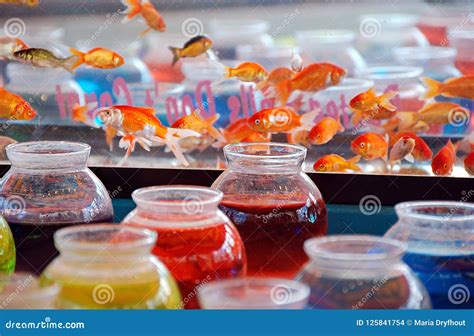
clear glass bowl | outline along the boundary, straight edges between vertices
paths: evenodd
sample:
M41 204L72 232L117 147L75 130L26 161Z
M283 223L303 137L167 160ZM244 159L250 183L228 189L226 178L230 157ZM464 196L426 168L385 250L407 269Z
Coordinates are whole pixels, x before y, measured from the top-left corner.
M395 210L400 220L386 233L386 237L398 240L407 243L408 247L407 253L404 257L405 262L415 271L428 290L434 308L449 309L457 309L461 308L470 309L474 308L474 299L473 295L474 283L474 205L465 202L472 196L470 191L463 196L463 202L426 201L401 203L396 205Z
M311 61L308 63L321 62L329 62L344 67L347 71L348 76L354 76L356 72L366 67L366 64L362 56L355 47L355 35L352 31L344 30L310 30L308 31L297 31L295 35L304 57L308 58Z
M238 233L231 221L217 208L222 198L222 193L208 188L188 186L163 186L138 189L132 195L137 207L122 221L127 226L144 228L155 231L158 237L153 249L153 254L159 258L168 268L177 281L183 297L183 307L188 308L199 308L196 291L199 286L213 280L246 275L247 262L244 246Z
M422 284L411 270L401 259L407 247L403 243L390 239L372 236L356 235L340 235L328 237L311 239L305 242L305 250L310 260L295 279L307 284L312 289L307 308L320 309L410 309L430 308L429 298Z
M3 215L10 225L17 248L17 270L39 274L57 253L53 243L53 233L62 227L85 223L104 222L111 222L113 218L113 211L111 199L106 189L99 179L86 166L90 151L90 145L80 143L53 141L40 141L14 144L7 146L7 155L11 163L11 167L0 182L0 195L6 201L2 203L2 211Z
M304 241L310 238L327 234L327 212L325 203L317 187L303 171L302 166L306 153L306 148L300 146L276 143L242 143L225 146L224 151L228 167L213 184L212 188L220 190L225 194L220 206L221 210L230 218L237 228L244 242L248 258L248 274L254 276L264 276L292 278L307 260L303 247Z
M0 309L53 309L57 308L56 302L59 291L59 287L53 284L50 284L42 286L39 281L34 275L26 273L16 273L9 276L0 276Z
M240 278L238 279L233 279L217 281L204 285L199 288L198 294L201 305L204 309L303 309L306 305L310 291L308 286L298 282L285 279L269 278Z
M156 234L149 230L127 227L128 226L107 224L108 225L84 225L61 229L54 236L56 246L60 252L59 256L48 266L41 276L42 284L54 284L60 287L57 303L58 307L64 309L178 309L181 304L181 296L174 280L166 268L151 252L156 240Z

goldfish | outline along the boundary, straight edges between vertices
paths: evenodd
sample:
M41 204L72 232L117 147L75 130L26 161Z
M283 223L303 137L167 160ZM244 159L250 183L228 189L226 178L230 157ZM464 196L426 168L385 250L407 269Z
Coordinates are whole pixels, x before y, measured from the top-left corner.
M18 38L14 38L6 36L2 36L4 37L0 37L0 60L14 60L14 53L21 50L29 48L27 44L25 42Z
M271 135L269 134L265 134L258 132L254 130L249 126L247 118L242 118L231 124L227 128L221 131L226 141L219 141L211 146L219 148L226 144L229 144L243 142L269 142Z
M308 135L309 141L311 144L320 145L328 143L338 132L342 132L345 130L339 120L336 120L330 117L325 117L316 125L311 129Z
M31 107L29 103L27 102L21 97L2 88L0 88L0 118L3 118L13 120L29 120L33 119L36 115L35 110Z
M474 175L474 151L473 151L466 156L464 160L464 167L467 173L472 176Z
M92 67L103 69L110 69L118 67L125 63L123 57L115 52L111 50L103 48L95 48L85 53L75 49L71 48L70 50L73 55L77 56L77 60L72 67L73 70L84 63Z
M396 107L390 103L390 100L398 94L398 92L388 92L378 96L376 95L375 88L372 88L367 91L359 94L352 98L349 105L353 113L352 121L355 126L364 118L378 120L387 119L393 117L396 113Z
M253 115L248 119L248 125L254 130L263 133L269 133L282 132L286 133L298 129L311 129L313 125L313 121L320 110L315 110L302 115L297 114L291 107L274 107L261 110Z
M474 132L471 132L470 134L461 140L457 143L457 149L462 152L467 153L474 151Z
M467 76L455 77L442 82L437 81L428 77L422 77L423 81L427 87L427 91L425 95L425 99L433 98L439 95L446 97L456 98L463 98L474 99L474 75Z
M121 136L120 147L128 149L127 150L124 160L133 152L136 141L147 151L151 145L157 146L166 145L183 165L188 166L189 163L184 156L181 148L179 144L179 140L189 137L200 137L199 133L192 130L171 128L163 126L156 116L153 108L121 105L115 105L97 110L94 114L94 121L101 127L108 128L112 128ZM80 121L81 117L87 121L88 117L84 115L78 116L79 113L85 113L87 108L75 108L75 119Z
M128 15L122 22L127 22L140 14L148 26L149 27L139 34L143 36L152 30L155 30L161 32L166 32L166 24L164 19L161 15L156 9L150 1L146 0L121 0L123 5L127 6L127 9L122 13Z
M390 138L390 146L394 146L401 138L410 138L415 140L415 146L411 154L416 161L426 161L431 160L433 154L430 148L426 142L422 138L418 137L415 133L409 132L398 132L400 133L393 134Z
M0 136L0 160L6 160L7 158L6 152L6 148L8 145L17 143L17 141L9 137L4 136Z
M300 72L303 68L303 60L299 54L294 52L291 61L291 67L292 71L296 72Z
M13 4L31 7L37 7L39 4L39 0L0 0L0 4Z
M29 64L36 67L53 68L57 68L61 67L70 72L73 73L74 67L77 61L77 56L74 55L67 58L60 58L56 56L50 51L45 49L33 48L29 48L18 51L14 53L14 58L22 63Z
M304 129L300 129L296 131L291 133L287 133L287 142L290 144L301 144L307 147L311 146L311 144L309 141L309 130Z
M331 154L323 156L314 163L313 168L315 171L324 172L344 172L348 170L361 171L361 168L357 164L360 160L361 156L358 155L351 159L347 160L340 156L335 154Z
M285 80L288 80L292 78L292 77L295 73L290 69L286 67L278 67L271 71L268 76L267 79L260 84L260 88L261 88L263 92L266 92L270 87L275 86L281 82Z
M395 162L400 161L404 159L412 163L414 162L414 158L412 154L416 144L415 139L406 136L404 137L400 137L393 147L390 151L389 156L389 162Z
M371 132L360 135L352 141L351 146L352 151L363 158L367 160L373 160L379 158L386 160L388 148L388 139L383 137L376 133L369 133Z
M420 120L424 122L429 125L442 125L450 123L453 124L463 123L467 123L470 117L470 111L463 107L458 104L450 102L437 102L426 105L416 114L415 120L419 121Z
M226 66L226 78L236 78L243 82L247 82L260 83L260 87L268 77L268 73L266 69L262 66L256 63L252 62L244 62L234 68Z
M172 65L175 65L181 58L196 57L207 52L211 48L213 43L211 39L205 36L200 35L192 38L184 44L183 48L172 47L170 46L169 48L173 55Z
M434 156L431 164L432 170L435 175L444 176L450 175L456 160L456 149L451 140L448 140L448 143L440 149L438 153Z
M346 70L336 65L328 63L316 63L308 66L296 74L290 79L280 82L276 87L276 96L282 105L286 105L291 93L297 90L311 92L315 92L340 83L342 79L346 74Z

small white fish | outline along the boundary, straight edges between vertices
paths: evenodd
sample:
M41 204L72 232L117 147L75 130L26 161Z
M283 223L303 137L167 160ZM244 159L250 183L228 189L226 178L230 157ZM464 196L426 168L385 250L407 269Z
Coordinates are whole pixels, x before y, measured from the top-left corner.
M412 154L416 144L415 139L408 137L401 137L394 145L390 152L389 157L389 162L395 162L400 161L404 159L412 163L414 162L414 158Z
M299 54L297 53L293 53L292 59L291 62L291 69L295 72L300 72L303 68L303 60Z

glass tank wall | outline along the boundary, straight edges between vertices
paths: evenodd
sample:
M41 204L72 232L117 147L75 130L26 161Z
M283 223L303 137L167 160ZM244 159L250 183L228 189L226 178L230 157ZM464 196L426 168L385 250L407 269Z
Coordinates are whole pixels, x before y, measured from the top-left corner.
M306 146L308 150L304 168L308 172L340 172L370 174L438 175L464 177L474 174L474 122L471 116L474 105L474 8L469 1L448 2L434 5L431 1L398 1L396 7L373 1L190 1L152 1L151 5L133 7L133 1L0 0L0 149L14 141L58 140L86 142L92 147L89 165L103 167L224 169L223 149L226 144L244 142L287 142Z

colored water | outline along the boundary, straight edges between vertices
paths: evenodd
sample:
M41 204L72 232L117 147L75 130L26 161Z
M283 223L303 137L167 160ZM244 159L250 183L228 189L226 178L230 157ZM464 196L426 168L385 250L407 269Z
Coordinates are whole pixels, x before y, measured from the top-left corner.
M232 221L236 226L241 236L245 246L248 258L248 274L256 276L268 276L293 278L308 259L303 249L303 245L306 240L315 237L325 235L327 231L327 216L326 207L323 201L313 202L308 196L300 195L270 195L266 197L262 195L226 195L221 203L220 208Z

